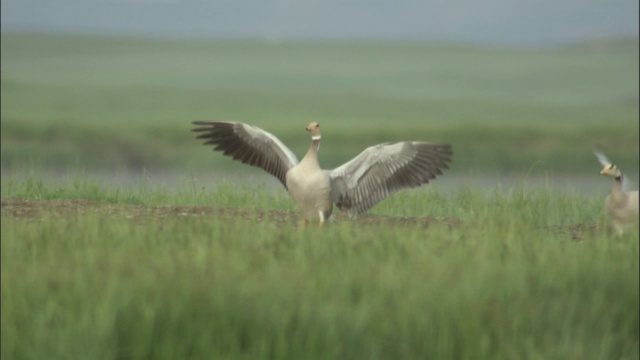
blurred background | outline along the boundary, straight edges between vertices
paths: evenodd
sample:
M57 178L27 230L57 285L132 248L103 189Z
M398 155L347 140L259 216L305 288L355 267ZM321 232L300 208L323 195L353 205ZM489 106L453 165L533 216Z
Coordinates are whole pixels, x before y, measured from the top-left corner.
M384 141L417 140L452 143L455 155L451 170L432 185L453 190L465 185L487 188L525 184L572 188L599 196L609 191L610 183L598 175L600 168L591 150L600 148L638 184L639 92L638 0L565 0L359 1L282 0L258 1L87 0L83 1L6 0L1 2L1 143L2 179L36 171L51 181L64 181L80 173L100 179L107 185L119 186L141 178L172 186L194 178L206 185L225 180L262 183L279 188L279 183L261 171L236 163L202 146L190 132L192 120L230 120L251 123L275 134L301 158L310 142L303 128L311 121L321 122L324 133L320 164L329 169L346 162L368 146Z

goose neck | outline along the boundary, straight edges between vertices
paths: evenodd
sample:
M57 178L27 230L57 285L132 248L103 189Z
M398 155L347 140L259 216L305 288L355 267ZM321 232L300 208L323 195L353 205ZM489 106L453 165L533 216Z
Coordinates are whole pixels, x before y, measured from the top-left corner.
M318 137L317 139L313 138L309 149L305 157L306 158L310 157L313 158L317 159L317 155L319 151L320 143L320 138Z
M623 185L622 187L623 180L623 176L621 175L614 178L613 192L622 192L623 190Z
M319 151L321 139L318 137L312 139L312 142L309 150L315 152L313 153L318 153Z

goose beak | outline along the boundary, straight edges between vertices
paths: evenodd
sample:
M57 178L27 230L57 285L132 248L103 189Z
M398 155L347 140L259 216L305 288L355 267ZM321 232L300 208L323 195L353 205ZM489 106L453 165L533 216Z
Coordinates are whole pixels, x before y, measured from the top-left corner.
M602 175L610 175L611 173L610 169L606 167L604 168L600 171L601 176Z

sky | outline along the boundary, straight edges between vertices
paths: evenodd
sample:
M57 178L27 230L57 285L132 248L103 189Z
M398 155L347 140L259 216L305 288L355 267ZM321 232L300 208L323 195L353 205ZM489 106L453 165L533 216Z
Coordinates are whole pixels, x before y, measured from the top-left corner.
M29 30L140 36L214 38L252 38L278 41L287 39L396 40L477 43L519 46L569 43L597 38L625 35L638 36L639 0L386 0L129 0L1 0L1 30Z

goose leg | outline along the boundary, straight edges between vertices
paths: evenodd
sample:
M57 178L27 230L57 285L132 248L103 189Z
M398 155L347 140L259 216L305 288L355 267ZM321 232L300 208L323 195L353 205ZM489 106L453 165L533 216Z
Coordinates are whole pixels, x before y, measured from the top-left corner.
M324 214L321 209L320 211L319 209L319 223L318 227L321 228L324 226L325 218Z

